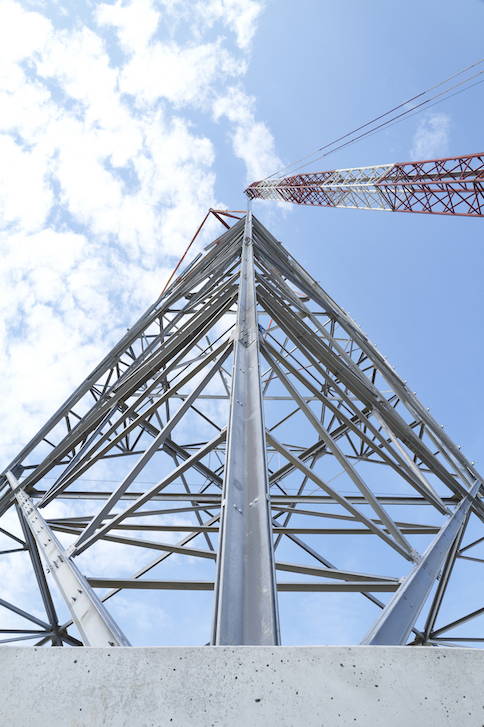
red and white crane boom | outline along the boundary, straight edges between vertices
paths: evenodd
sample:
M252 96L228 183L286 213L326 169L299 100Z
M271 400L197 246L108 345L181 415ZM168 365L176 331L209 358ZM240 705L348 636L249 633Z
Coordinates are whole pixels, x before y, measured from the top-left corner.
M447 158L307 173L279 178L272 178L252 183L245 191L250 199L267 199L316 206L341 207L409 212L457 215L479 217L484 217L484 153Z

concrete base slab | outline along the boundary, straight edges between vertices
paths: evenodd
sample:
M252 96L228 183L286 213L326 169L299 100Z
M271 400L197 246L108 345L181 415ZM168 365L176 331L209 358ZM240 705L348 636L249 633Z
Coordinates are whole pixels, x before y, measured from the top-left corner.
M139 726L194 727L217 726L286 727L371 727L484 727L484 651L458 648L392 647L187 647L99 649L89 648L58 648L54 649L0 648L0 668L2 688L0 703L0 724L15 727Z

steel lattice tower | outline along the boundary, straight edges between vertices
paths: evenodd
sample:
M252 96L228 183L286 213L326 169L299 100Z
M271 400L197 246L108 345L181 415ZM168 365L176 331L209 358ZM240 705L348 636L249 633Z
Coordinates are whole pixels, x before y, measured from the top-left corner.
M481 614L462 602L460 615L449 624L439 618L451 578L462 562L472 565L472 548L482 540L482 478L352 319L249 211L186 267L4 471L0 493L4 558L29 557L46 616L40 617L16 603L0 600L0 612L17 618L22 627L3 630L4 641L36 639L36 643L104 646L130 643L110 612L111 599L130 588L186 591L213 590L212 644L280 644L278 592L320 592L320 611L323 622L326 593L355 594L373 608L373 624L363 642L370 644L438 644L480 640L457 636L459 626ZM99 548L120 549L120 565L127 548L138 554L143 564L129 576L97 571ZM59 596L51 594L53 582L71 613L69 621L58 618ZM13 510L21 521L22 537L10 532ZM59 517L54 506L61 502L71 507L71 514Z

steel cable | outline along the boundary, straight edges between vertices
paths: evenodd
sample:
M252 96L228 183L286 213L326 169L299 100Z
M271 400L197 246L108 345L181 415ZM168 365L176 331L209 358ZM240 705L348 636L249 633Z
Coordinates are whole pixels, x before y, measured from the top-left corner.
M438 93L414 105L410 108L376 126L372 125L415 100L448 83L455 78L484 63L484 58L455 73L439 83L434 85L360 126L287 165L268 176L261 181L266 181L276 176L287 175L289 171L295 172L301 169L301 162L311 164L325 157L338 150L354 143L359 140L395 123L421 112L426 107L430 107L438 103L481 83L483 81L478 81L472 84L466 85L472 80L483 74L484 70L479 71ZM369 126L373 127L355 137L353 135ZM349 140L336 146L340 141ZM459 92L454 90L464 86ZM322 154L318 153L325 150L329 150ZM455 93L449 94L450 90Z

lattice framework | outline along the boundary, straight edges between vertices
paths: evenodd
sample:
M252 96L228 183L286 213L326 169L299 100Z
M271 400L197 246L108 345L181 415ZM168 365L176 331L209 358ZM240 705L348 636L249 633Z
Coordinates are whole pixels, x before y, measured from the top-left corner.
M214 591L211 644L280 644L279 593L321 593L321 618L324 622L325 593L360 594L375 610L364 643L478 643L482 636L447 634L482 615L483 609L462 609L451 623L437 621L454 570L464 562L481 566L474 550L482 540L483 505L480 475L354 322L250 212L213 243L179 275L6 469L1 489L0 512L7 519L15 508L22 534L4 526L2 535L16 546L4 549L3 558L29 557L45 611L44 619L16 604L0 601L1 613L14 614L23 626L3 630L7 641L22 639L38 643L102 645L129 644L125 624L117 623L108 607L119 592L151 590L166 591ZM101 547L120 553L118 569L99 570ZM141 566L128 576L120 571L129 550L140 552ZM60 516L53 511L61 503L72 505L72 512ZM58 618L62 601L69 607L70 619ZM109 490L103 481L107 468L114 482ZM62 599L52 595L52 580L56 580Z
M271 178L253 183L245 190L249 199L263 199L289 202L303 205L368 209L480 217L484 216L484 154L474 154L458 157L315 172L309 172L281 178Z

